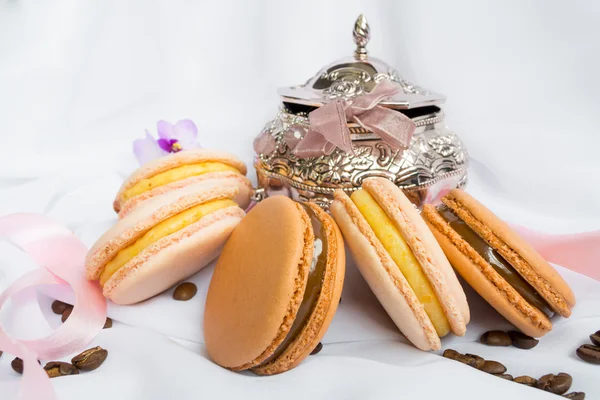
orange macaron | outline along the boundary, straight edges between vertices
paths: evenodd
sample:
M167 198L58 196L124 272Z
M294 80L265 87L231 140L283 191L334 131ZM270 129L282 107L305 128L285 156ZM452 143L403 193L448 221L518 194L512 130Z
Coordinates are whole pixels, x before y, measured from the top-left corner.
M119 190L113 203L114 209L121 219L143 202L163 193L208 180L214 180L223 186L232 186L237 188L237 193L234 199L242 209L246 209L250 202L252 194L252 186L250 181L246 176L247 170L245 164L235 156L226 152L199 148L181 151L167 155L146 163L131 174L123 183Z
M568 285L550 264L513 230L488 209L467 193L459 189L454 189L441 199L443 204L437 207L426 205L423 210L423 216L456 271L490 304L511 323L525 334L535 337L541 337L552 329L551 317L556 313L564 317L569 317L575 304L575 297Z
M121 219L97 241L88 253L85 264L87 279L100 282L104 296L119 304L133 304L149 298L164 291L176 283L194 274L216 258L230 234L244 216L244 212L233 199L237 194L237 188L227 186L223 187L217 181L207 181L188 185L157 195L141 204Z
M345 272L345 253L341 234L330 216L314 204L301 204L283 196L273 196L262 201L251 210L230 236L217 263L209 286L204 317L204 335L208 354L215 363L234 371L249 370L261 375L279 374L295 367L311 353L325 334L339 304Z

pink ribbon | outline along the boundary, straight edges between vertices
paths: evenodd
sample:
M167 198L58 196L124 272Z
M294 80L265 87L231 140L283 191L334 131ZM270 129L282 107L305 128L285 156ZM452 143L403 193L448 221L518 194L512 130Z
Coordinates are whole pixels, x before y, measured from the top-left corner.
M59 285L66 290L71 286L75 299L73 311L67 321L47 337L34 340L18 340L7 335L0 323L0 349L22 359L24 367L19 399L26 400L56 400L49 378L37 360L54 360L81 350L92 341L104 325L106 318L106 302L97 283L86 280L83 269L87 248L71 231L43 215L27 214L15 214L0 218L0 234L29 254L40 268L27 273L17 280L0 295L0 309L11 296L27 288L50 284Z
M314 157L331 154L336 147L349 154L353 154L352 142L347 122L352 121L375 133L385 142L394 148L404 149L408 147L415 129L415 124L411 119L399 112L377 105L384 99L398 93L401 89L390 81L384 80L377 84L370 93L358 96L351 101L347 101L339 99L324 105L309 113L310 128L302 138L297 138L293 135L284 135L286 142L296 156L301 158ZM276 143L274 137L268 130L264 130L254 141L253 145L256 153L261 154L270 154L276 149Z
M292 151L300 158L328 155L337 147L346 153L353 154L352 142L347 122L352 121L375 133L385 142L394 148L407 149L415 129L415 124L411 119L399 112L377 105L382 101L401 90L398 86L389 81L385 80L377 84L370 93L358 96L351 101L338 99L313 111L309 115L310 129L298 143Z
M538 232L524 227L513 225L512 228L516 230L533 248L548 261L600 281L600 230L596 231L573 234L559 235L554 235Z

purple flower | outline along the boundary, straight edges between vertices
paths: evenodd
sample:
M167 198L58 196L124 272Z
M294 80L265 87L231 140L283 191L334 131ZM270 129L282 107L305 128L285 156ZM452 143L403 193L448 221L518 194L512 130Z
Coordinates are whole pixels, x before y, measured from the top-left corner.
M133 144L133 151L141 166L142 165L152 160L166 155L170 153L175 153L180 151L200 147L197 143L197 127L192 121L187 119L179 121L174 125L168 122L160 120L157 124L157 130L159 138L156 140L146 129L146 139L136 139Z

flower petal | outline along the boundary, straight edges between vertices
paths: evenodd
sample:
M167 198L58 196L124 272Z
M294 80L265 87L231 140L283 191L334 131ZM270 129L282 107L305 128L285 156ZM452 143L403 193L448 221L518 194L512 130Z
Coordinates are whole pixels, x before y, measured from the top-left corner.
M157 140L158 147L159 146L163 151L167 152L171 152L172 148L172 145L171 140L162 138L161 138Z
M156 140L152 137L148 131L146 131L146 138L142 139L138 139L133 142L133 151L140 165L142 165L154 159L164 156L168 153L161 149Z
M159 138L165 139L169 139L173 138L173 130L174 126L170 123L166 121L160 120L157 124L157 130Z
M187 149L199 147L197 141L197 134L198 130L194 122L188 119L184 119L177 122L173 127L173 132L171 138L177 139L184 150Z

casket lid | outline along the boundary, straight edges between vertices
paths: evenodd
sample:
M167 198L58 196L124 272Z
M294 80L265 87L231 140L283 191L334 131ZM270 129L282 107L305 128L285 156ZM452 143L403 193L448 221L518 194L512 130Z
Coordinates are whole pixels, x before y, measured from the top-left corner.
M395 95L379 104L390 108L407 109L442 104L445 100L445 96L422 88L402 78L395 69L383 61L369 56L366 47L370 37L370 29L365 17L361 14L356 20L353 31L353 36L356 48L353 56L340 59L325 67L304 84L296 86L280 88L278 92L284 102L314 106L320 106L338 98L342 98L348 100L357 95L371 91L376 84L382 80L387 79L398 85L402 89Z

